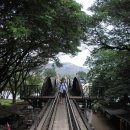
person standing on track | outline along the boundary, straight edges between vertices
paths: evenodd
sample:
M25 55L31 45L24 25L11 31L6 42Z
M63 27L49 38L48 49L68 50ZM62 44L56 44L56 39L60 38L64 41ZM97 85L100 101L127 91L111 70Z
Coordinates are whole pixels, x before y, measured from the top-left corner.
M63 104L64 96L65 98L67 90L68 86L67 83L66 83L64 78L62 78L58 86L59 94L60 98L59 103Z

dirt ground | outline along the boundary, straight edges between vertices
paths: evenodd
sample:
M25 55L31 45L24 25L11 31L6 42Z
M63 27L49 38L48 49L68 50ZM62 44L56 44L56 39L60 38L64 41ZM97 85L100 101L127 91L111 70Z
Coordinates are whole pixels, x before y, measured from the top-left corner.
M16 129L22 130L26 130L26 128L27 128L29 124L27 124L29 121L31 126L31 123L35 117L33 116L36 116L39 112L41 110L36 110L35 112L35 109L31 110L33 109L28 109L28 104L24 102L25 103L19 103L12 106L8 108L0 107L0 130L7 130L7 125L6 121L7 122L10 124L11 130L13 129L14 130L18 130Z
M92 125L94 126L95 130L119 130L113 127L115 126L112 126L110 122L104 117L97 113L93 113L92 116Z
M13 105L9 107L5 107L1 106L0 109L0 118L8 116L11 114L17 113L15 114L20 114L20 111L27 106L27 103L23 102L25 103L18 103ZM21 112L21 114L22 114L22 113Z

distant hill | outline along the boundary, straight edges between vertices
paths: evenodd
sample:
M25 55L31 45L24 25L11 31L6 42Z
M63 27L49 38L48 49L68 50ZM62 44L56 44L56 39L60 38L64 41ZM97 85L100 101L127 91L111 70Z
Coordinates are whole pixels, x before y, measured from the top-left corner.
M62 75L67 75L67 74L71 75L75 75L77 72L82 71L87 72L87 69L79 66L77 66L71 63L61 63L64 65L61 67L56 67L57 74L58 73ZM52 66L53 65L49 63L46 67L47 68L51 68Z

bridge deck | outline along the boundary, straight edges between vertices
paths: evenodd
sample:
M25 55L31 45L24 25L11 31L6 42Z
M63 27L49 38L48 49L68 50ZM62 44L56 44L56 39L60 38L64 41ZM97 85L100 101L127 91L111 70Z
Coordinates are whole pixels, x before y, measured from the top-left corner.
M65 102L62 104L59 103L57 107L57 109L56 116L54 121L53 130L69 130L69 128L67 114Z

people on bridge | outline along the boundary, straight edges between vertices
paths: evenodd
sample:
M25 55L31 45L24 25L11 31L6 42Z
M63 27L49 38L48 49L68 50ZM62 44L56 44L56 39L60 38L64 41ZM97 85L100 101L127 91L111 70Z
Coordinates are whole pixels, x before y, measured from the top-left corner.
M64 98L66 95L66 94L68 87L67 83L66 83L64 78L62 78L58 86L59 94L60 98L59 102L62 103L63 103Z

